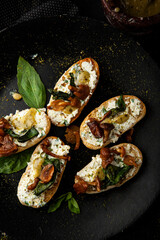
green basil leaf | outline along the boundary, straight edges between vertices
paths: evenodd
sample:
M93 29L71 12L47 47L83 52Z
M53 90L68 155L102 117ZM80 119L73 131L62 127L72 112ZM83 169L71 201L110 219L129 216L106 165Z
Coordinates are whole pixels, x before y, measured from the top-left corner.
M119 173L118 171L117 175L114 180L115 184L119 182L127 173L130 169L132 167L127 165L125 166L119 170Z
M53 164L55 168L56 171L60 172L60 160L58 159L54 159L48 158L46 155L46 157L43 164L44 166L49 164Z
M73 73L69 73L70 77L70 85L74 87L76 86L74 80L74 74Z
M46 93L44 85L41 80L38 74L35 70L24 58L20 57L19 57L17 69L18 90L19 92L22 96L25 103L30 107L39 108L43 108L46 102Z
M68 207L71 212L78 214L80 213L80 209L76 200L72 197L72 198L68 200Z
M56 173L54 173L54 174L51 181L47 183L41 183L41 181L39 181L35 189L34 190L35 195L38 196L43 192L49 188L55 181L56 177Z
M56 171L60 172L60 160L58 159L54 159L53 163L56 170Z
M26 167L28 162L30 161L30 158L34 150L34 148L30 148L22 152L15 154L12 155L7 157L0 157L0 173L9 174L20 171L22 169Z
M118 107L111 109L111 117L113 117L120 112L121 112L125 111L126 107L125 103L123 99L123 95L120 95L120 96L117 101L116 103Z
M61 204L65 199L66 196L62 196L64 197L61 196L60 198L57 199L49 206L48 213L56 211L61 205ZM66 195L65 193L64 195Z
M105 171L105 174L107 179L104 181L108 180L106 181L109 181L110 185L112 185L116 184L126 175L129 170L130 170L131 166L125 165L125 166L121 168L110 164L111 165L108 165Z
M54 201L50 206L48 210L48 213L56 211L61 205L61 204L64 200L67 201L71 199L72 197L72 193L70 192L66 193L61 195L61 196L54 200Z
M125 103L123 99L123 95L120 95L119 99L117 100L117 104L120 111L125 111L126 107Z
M57 100L58 99L69 100L67 99L73 95L72 93L70 94L60 91L57 91L53 89L48 89L49 92L53 95L53 99Z
M27 131L24 135L20 136L19 135L14 133L11 129L5 129L5 133L6 131L11 137L16 138L19 142L23 142L22 143L27 141L38 135L40 133L33 127Z
M70 192L69 191L66 197L65 201L67 201L72 198L72 193Z

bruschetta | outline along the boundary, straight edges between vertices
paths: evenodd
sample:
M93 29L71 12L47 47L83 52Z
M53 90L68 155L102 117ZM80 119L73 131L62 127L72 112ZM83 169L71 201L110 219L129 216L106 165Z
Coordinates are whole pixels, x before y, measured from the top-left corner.
M51 124L50 120L45 112L45 109L41 109L29 108L31 109L27 109L20 111L16 111L16 113L15 114L11 114L1 118L0 121L0 157L7 156L23 151L35 145L39 142L44 138L45 138L49 131L51 126Z
M100 150L100 154L95 155L97 156L92 157L92 161L76 174L75 179L74 189L78 194L82 193L86 193L90 194L103 192L108 190L112 188L119 187L126 182L135 176L139 170L142 164L143 159L141 151L134 145L128 143L124 143L110 148L103 148Z
M92 111L83 121L80 127L80 136L83 142L86 147L94 150L99 149L111 143L115 143L119 138L122 134L130 129L145 116L146 112L146 108L144 103L138 98L134 96L127 95L121 96L117 96L110 99L104 102L97 108Z
M56 84L54 89L50 89L51 97L49 103L47 107L47 113L53 124L59 127L63 127L69 125L78 118L83 109L86 105L94 92L98 83L100 73L99 71L99 67L96 61L91 58L86 58L79 61L72 65L61 77Z
M43 207L53 196L56 192L60 183L62 176L66 166L67 162L70 158L68 155L70 148L70 146L64 144L59 138L55 137L48 137L41 142L36 148L32 155L29 163L19 182L17 194L19 200L23 205L35 208Z

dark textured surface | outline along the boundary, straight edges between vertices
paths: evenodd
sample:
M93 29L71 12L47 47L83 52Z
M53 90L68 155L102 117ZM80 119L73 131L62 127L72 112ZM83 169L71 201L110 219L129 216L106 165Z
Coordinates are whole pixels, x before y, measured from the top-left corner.
M10 239L105 239L121 231L140 217L148 208L158 195L160 186L160 174L159 176L160 162L158 161L159 153L159 115L157 110L160 106L159 98L160 82L159 84L160 72L158 68L152 60L137 43L110 27L105 23L79 18L75 20L67 17L54 19L38 20L30 23L19 25L18 27L2 33L0 43L1 60L0 64L1 88L0 99L2 103L0 106L1 115L13 112L17 109L23 109L27 106L22 102L15 102L9 94L13 89L17 89L16 80L16 66L19 55L23 56L35 67L46 87L47 88L54 86L54 84L68 67L79 59L86 57L92 57L99 63L101 76L99 84L96 91L76 123L79 124L90 111L101 103L109 98L120 94L132 94L141 98L147 106L147 116L135 127L134 142L142 151L144 156L144 163L138 175L119 189L114 189L102 194L91 196L86 195L76 197L81 210L81 215L72 215L65 205L56 212L52 214L47 213L47 206L41 209L37 210L21 206L16 196L16 190L19 179L23 171L9 176L5 175L0 175L0 189L1 193L0 198L1 207L0 212L0 230L7 233ZM89 162L92 155L99 151L92 151L87 149L81 144L80 150L72 153L72 160L67 167L59 189L57 193L57 196L68 191L73 191L72 187L75 173ZM65 128L61 129L53 127L50 134L59 136L63 136ZM113 237L116 239L126 238L124 234ZM32 59L33 54L38 54L37 58ZM127 239L131 235L125 235Z
M70 0L29 0L25 1L21 0L11 0L13 1L7 0L1 0L0 5L1 9L0 20L0 30L2 30L13 25L37 18L46 16L50 17L53 16L57 16L65 14L67 14L70 16L74 16L78 13L78 9L76 5Z

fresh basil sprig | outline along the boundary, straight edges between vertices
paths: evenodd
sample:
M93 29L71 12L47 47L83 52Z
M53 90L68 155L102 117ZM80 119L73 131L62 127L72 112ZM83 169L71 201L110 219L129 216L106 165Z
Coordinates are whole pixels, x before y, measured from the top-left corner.
M70 211L76 214L79 214L80 213L80 209L76 200L72 197L72 199L71 197L68 201L68 207Z
M26 167L28 162L30 161L30 158L33 152L34 148L30 148L22 152L15 154L12 155L7 157L0 157L0 173L6 174L10 174L16 172L17 172Z
M34 68L23 58L20 56L18 61L17 70L17 76L18 90L21 95L22 95L24 101L29 107L38 108L43 108L46 102L46 93L44 85L41 80L38 74Z
M69 192L67 193L62 195L56 199L54 201L50 206L48 210L48 213L55 212L61 205L63 201L64 201L68 202L68 206L69 210L73 213L79 214L80 213L80 209L77 202L73 197L71 192Z
M23 142L22 143L27 141L38 135L39 133L33 126L32 128L28 130L25 134L21 136L15 133L10 129L5 129L5 132L9 134L11 137L16 138L19 142Z

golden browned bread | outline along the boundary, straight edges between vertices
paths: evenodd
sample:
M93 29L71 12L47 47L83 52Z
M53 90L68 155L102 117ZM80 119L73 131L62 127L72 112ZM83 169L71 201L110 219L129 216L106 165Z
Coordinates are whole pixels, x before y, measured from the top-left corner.
M80 60L72 65L61 77L56 84L54 88L54 91L58 92L60 91L64 93L67 93L72 95L72 100L70 99L65 99L57 100L55 99L52 94L51 97L47 109L48 107L47 113L53 124L60 127L68 126L69 125L78 118L83 109L86 105L94 92L98 83L99 77L100 76L99 67L97 63L94 59L90 58L87 58ZM70 82L73 80L75 85L72 90L68 89L74 84ZM61 104L61 108L57 108L57 104ZM65 101L66 106L62 107L62 105ZM76 105L74 101L74 104L73 102L73 99L76 99ZM71 104L71 102L72 102L72 106L66 104ZM78 95L77 93L76 91L78 91ZM86 92L85 96L84 92Z
M130 129L145 116L146 112L146 108L144 103L140 99L135 96L127 95L122 96L117 96L110 99L104 102L98 107L93 110L83 121L80 127L80 136L83 142L86 147L94 150L99 149L111 143L115 143L121 135ZM98 131L100 126L110 128L104 132L100 129L102 133L97 136L96 137L94 133L96 124L98 125ZM124 106L118 105L119 100L121 105L123 100L125 104L125 109L123 109ZM90 128L87 124L91 122L93 123ZM90 130L92 126L92 131Z
M69 151L70 147L69 146L64 144L59 138L51 136L43 140L41 144L38 145L32 155L29 163L28 166L22 176L18 185L18 189L17 194L19 200L23 205L28 206L35 208L38 208L44 206L53 196L56 192L60 183L62 176L66 166L67 160L67 155ZM35 188L29 190L27 186L31 186L35 181L35 179L38 179L38 184L42 182L41 177L42 170L48 164L48 159L51 161L54 166L54 174L56 175L53 175L51 180L47 183L42 183L41 188L37 189L35 189L39 186L37 184ZM55 154L55 157L49 155L44 152L42 145L46 143L46 140L49 144L49 148L51 152L51 153ZM59 169L57 172L55 162L54 164L55 159L59 161L60 171ZM45 190L41 191L41 190L45 185L46 184L50 184L50 186L45 188Z
M141 152L135 145L127 143L123 143L112 147L109 149L110 153L110 157L105 161L101 152L94 157L92 157L92 161L86 166L78 172L75 178L75 183L74 187L76 192L80 193L85 192L83 193L91 194L103 192L116 187L119 187L132 178L137 174L141 166L143 161L143 157ZM104 167L106 162L112 160L107 165L105 169ZM82 189L79 184L83 186ZM98 181L97 183L96 180L98 177ZM99 184L99 190L98 187L98 182Z

